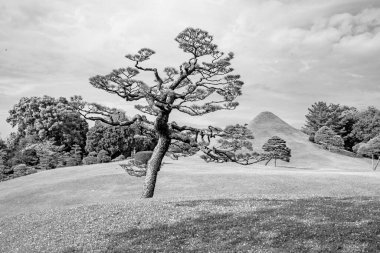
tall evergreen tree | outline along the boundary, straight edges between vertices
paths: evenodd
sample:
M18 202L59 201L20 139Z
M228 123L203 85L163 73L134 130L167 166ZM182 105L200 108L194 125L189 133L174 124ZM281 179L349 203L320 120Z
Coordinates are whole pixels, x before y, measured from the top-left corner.
M341 123L345 116L344 112L348 110L354 109L346 106L342 106L338 104L331 104L327 105L327 103L321 101L314 103L308 110L308 114L304 117L306 117L306 123L303 129L308 135L315 134L321 127L325 126L329 127L335 131L339 132L341 128Z

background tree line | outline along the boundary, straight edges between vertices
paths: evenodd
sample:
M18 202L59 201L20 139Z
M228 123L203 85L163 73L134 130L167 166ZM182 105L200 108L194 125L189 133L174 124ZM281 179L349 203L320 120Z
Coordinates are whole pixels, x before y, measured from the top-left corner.
M129 126L119 127L109 126L97 121L91 129L85 119L76 111L71 108L67 99L62 97L57 99L48 96L38 97L22 98L9 112L7 120L16 130L5 141L0 138L0 181L36 172L36 170L45 170L60 167L107 162L117 159L123 159L135 151L146 150L152 150L157 142L155 134L139 127L138 122ZM120 111L114 117L126 117L124 113Z
M380 110L372 106L369 107L363 110L359 110L356 108L338 104L329 104L320 101L315 103L308 109L308 113L306 116L306 123L302 130L309 135L309 140L318 144L322 144L328 148L334 148L343 149L354 153L360 155L368 156L373 158L379 158L380 152L380 142L378 141L380 138ZM375 164L372 168L376 169Z

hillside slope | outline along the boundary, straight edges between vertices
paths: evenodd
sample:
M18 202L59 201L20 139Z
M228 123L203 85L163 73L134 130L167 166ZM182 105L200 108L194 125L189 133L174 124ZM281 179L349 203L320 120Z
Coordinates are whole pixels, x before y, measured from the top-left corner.
M287 146L291 148L292 152L292 155L290 163L280 162L280 165L302 168L314 168L354 170L354 171L367 170L370 168L370 163L368 159L358 158L354 158L329 152L329 151L320 149L314 144L309 141L307 135L291 126L274 114L270 112L263 112L258 115L249 123L249 127L253 132L255 138L254 145L256 150L260 151L263 144L272 136L278 136L282 138L287 142Z
M172 201L188 199L239 198L303 198L313 196L376 196L380 195L378 184L380 177L379 171L374 172L370 169L359 171L336 170L326 169L306 169L265 166L257 164L253 166L243 166L231 163L207 163L195 156L176 160L165 159L165 164L160 172L153 201L168 200ZM0 182L0 217L39 210L68 208L99 203L141 202L146 200L139 200L144 178L130 177L118 164L114 163L69 167L45 171L7 181Z

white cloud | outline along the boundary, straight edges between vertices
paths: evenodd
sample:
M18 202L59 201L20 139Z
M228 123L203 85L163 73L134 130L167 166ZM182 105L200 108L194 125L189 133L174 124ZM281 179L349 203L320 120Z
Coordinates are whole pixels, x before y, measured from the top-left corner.
M377 95L380 64L380 2L376 0L251 0L228 1L210 0L183 1L175 0L151 0L137 1L113 0L75 1L71 0L59 1L42 0L14 1L0 0L0 93L12 95L13 98L0 103L1 109L8 110L21 96L42 95L61 96L82 95L90 101L102 101L106 104L119 106L134 113L130 106L123 106L125 102L88 85L88 78L96 74L106 74L114 68L127 66L127 62L123 55L137 51L140 47L149 47L158 52L147 65L161 67L178 65L187 58L174 41L174 37L187 26L199 27L209 31L222 50L235 52L234 67L245 82L241 104L232 115L236 121L248 121L261 111L270 109L298 125L302 120L308 106L318 100L350 104L372 104L380 107ZM222 126L226 115L222 112L196 119L201 124L215 123ZM172 119L178 121L188 121L188 117L175 114Z

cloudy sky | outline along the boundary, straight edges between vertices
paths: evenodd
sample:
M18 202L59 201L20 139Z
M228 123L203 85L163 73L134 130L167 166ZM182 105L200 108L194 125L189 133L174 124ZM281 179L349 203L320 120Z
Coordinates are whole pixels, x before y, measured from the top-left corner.
M132 115L137 111L120 99L92 87L88 82L89 77L99 74L108 74L112 69L127 66L128 62L123 55L136 52L143 47L149 47L157 52L146 66L179 66L187 57L174 41L175 36L188 26L201 28L214 35L214 41L224 51L233 51L235 55L233 66L244 82L243 95L239 99L240 105L235 111L219 112L194 119L187 115L175 114L171 119L180 122L189 122L205 126L212 124L221 126L235 122L248 122L262 111L271 111L296 127L302 127L308 106L319 100L364 108L369 105L380 106L380 0L206 0L190 1L168 0L94 0L90 1L70 0L0 0L0 131L3 138L12 130L5 120L9 110L22 96L39 96L44 95L69 97L76 94L81 95L87 100L122 108Z

